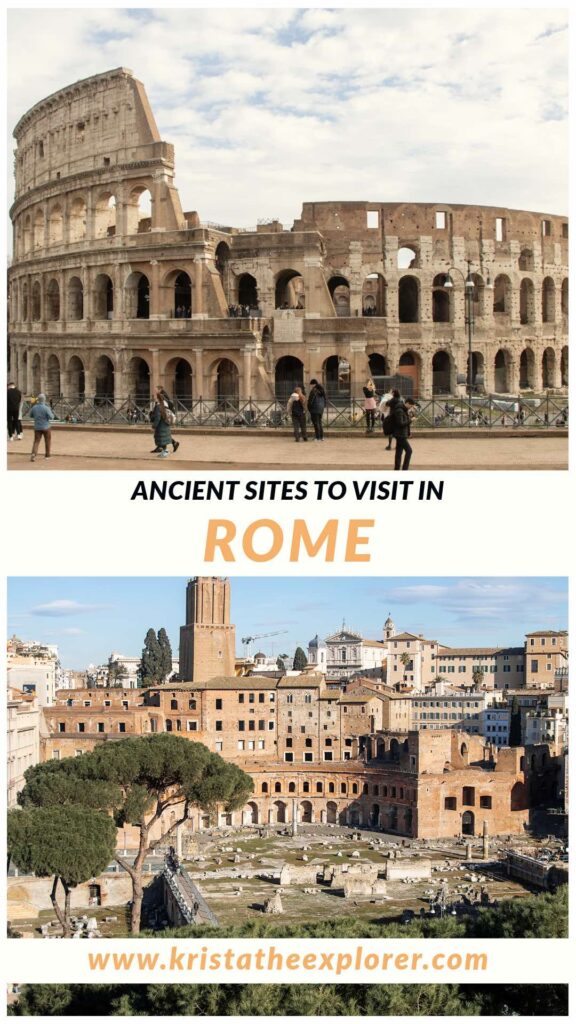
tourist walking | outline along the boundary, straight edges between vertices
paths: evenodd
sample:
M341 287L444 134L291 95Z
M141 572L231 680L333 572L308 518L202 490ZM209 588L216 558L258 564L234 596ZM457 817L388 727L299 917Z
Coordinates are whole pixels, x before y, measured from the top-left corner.
M310 381L311 388L308 397L308 410L310 414L315 434L315 441L323 441L324 437L323 426L322 422L324 411L326 407L326 394L324 389L315 378Z
M389 408L393 396L393 392L389 391L382 396L378 408L378 412L381 417L383 430L384 430L384 420L389 414L390 409ZM388 443L385 450L392 450L393 434L388 434Z
M45 395L42 393L38 395L35 403L31 408L28 415L33 419L34 425L34 437L32 450L30 461L34 462L36 458L41 440L44 439L45 453L46 458L51 458L51 425L54 418L54 414L47 403Z
M366 422L366 434L370 434L374 433L376 406L377 408L376 397L376 388L372 379L368 379L363 388L364 400L364 407Z
M389 413L392 418L392 435L396 440L394 470L408 470L412 454L412 448L408 440L410 433L410 419L409 414L398 390L394 389L392 393L392 398L389 404ZM402 461L402 452L405 456Z
M302 388L296 386L290 396L287 406L287 411L291 415L295 441L299 442L301 438L303 442L307 442L306 417L306 398Z
M13 382L9 382L7 392L7 422L8 440L18 440L22 439L21 407L22 399L22 395L20 391Z
M168 457L168 446L172 445L174 453L179 448L179 442L172 440L172 426L176 420L173 404L163 388L157 388L155 395L155 404L151 416L151 422L154 429L154 439L156 447L152 452L163 458Z

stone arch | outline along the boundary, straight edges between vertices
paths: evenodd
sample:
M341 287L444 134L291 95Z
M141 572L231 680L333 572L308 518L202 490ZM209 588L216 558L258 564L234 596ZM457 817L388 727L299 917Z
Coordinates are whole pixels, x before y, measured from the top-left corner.
M420 252L416 243L400 243L397 254L397 269L401 270L417 268L420 264Z
M341 399L346 400L350 398L351 392L351 369L349 361L344 357L336 355L332 355L325 360L322 367L324 384L327 396L330 400Z
M563 278L561 286L561 311L563 320L567 323L568 322L569 308L569 285L568 278Z
M58 321L60 318L60 289L58 281L54 278L51 278L46 287L46 319L49 321Z
M452 319L452 308L450 292L445 286L446 274L442 273L435 276L433 280L432 289L432 315L433 322L442 323L449 323Z
M296 786L295 782L291 781L288 785L288 792L291 793L295 793L296 791Z
M128 366L127 378L129 395L138 403L144 404L150 401L150 368L148 363L142 356L135 356L130 359Z
M532 250L528 248L523 248L520 253L518 260L518 269L522 272L533 272L535 268L534 265L534 255Z
M381 760L385 759L386 751L385 741L382 739L377 739L375 747L375 758Z
M265 780L261 785L261 791L264 795L268 793L268 784Z
M63 242L64 220L61 204L57 203L49 210L48 223L48 245L54 245Z
M451 380L452 376L453 362L449 353L444 350L438 350L434 355L432 361L432 385L433 395L450 395L452 392Z
M393 737L390 742L389 752L391 760L395 761L399 761L400 757L400 746L399 742L396 737Z
M398 313L399 323L416 323L420 321L420 288L418 279L410 275L401 277L398 283Z
M80 241L86 237L86 227L87 207L85 198L82 196L76 196L70 203L68 215L68 236L70 242Z
M493 300L493 314L499 314L510 315L511 311L512 289L510 278L504 274L499 274L494 281Z
M29 302L28 285L27 281L23 281L22 285L21 302L21 317L22 321L28 320L29 314Z
M83 400L85 396L85 371L83 362L78 356L74 355L69 360L66 372L68 381L67 393L67 397L77 400Z
M231 360L227 358L222 358L213 366L215 397L219 403L237 403L239 396L239 371L237 365Z
M32 359L31 367L32 383L32 390L35 397L42 391L41 368L41 361L39 353L35 353Z
M273 806L275 822L278 824L282 824L286 823L287 819L287 805L282 801L275 801Z
M175 357L167 364L164 375L167 387L167 389L179 406L190 409L193 401L193 370L189 361L181 357Z
M519 367L519 383L520 389L534 389L536 385L536 364L534 352L529 346L521 352Z
M338 816L338 810L337 805L335 801L328 801L326 807L326 819L328 824L337 824Z
M467 810L462 813L461 826L462 835L471 836L475 836L475 817L472 811Z
M153 214L152 211L152 197L151 192L146 184L133 186L129 194L126 210L127 230L127 234L145 233L151 231Z
M9 296L9 322L11 323L18 322L20 318L19 299L19 283L15 280L10 281Z
M556 356L553 348L547 347L544 351L542 357L542 385L544 389L554 388L555 384L555 376Z
M556 318L555 313L556 290L554 281L551 277L547 277L543 280L542 287L542 323L554 323Z
M387 317L387 283L385 278L379 273L374 272L368 275L363 283L362 292L362 311L364 316Z
M327 282L331 297L334 305L334 309L337 316L350 317L350 285L348 280L344 277L340 275L333 275Z
M115 382L114 365L111 359L106 355L100 355L96 361L94 369L94 379L95 399L99 401L114 400L115 394Z
M371 809L370 816L370 825L373 827L378 827L380 823L380 806L377 804L373 804Z
M36 280L32 286L32 320L36 322L41 321L42 311L41 290L40 283Z
M247 824L258 824L259 820L259 813L257 804L253 800L246 805Z
M472 301L472 312L474 320L485 315L485 304L486 288L485 283L481 275L477 273L472 273L471 276L474 286L471 297Z
M222 240L217 246L215 252L215 265L223 284L224 284L224 277L230 258L230 249L227 243Z
M294 356L288 355L282 357L277 361L275 369L275 398L281 403L286 404L295 386L303 387L304 377L304 366L301 360Z
M35 214L33 232L33 243L35 249L43 248L45 244L45 223L44 210L38 209Z
M68 300L67 307L67 320L78 321L84 319L84 307L83 284L81 278L75 275L70 278L68 282L67 293Z
M561 387L567 387L569 382L569 359L568 346L564 345L561 350L560 366L561 372Z
M61 384L60 363L58 358L55 354L51 354L48 358L46 366L46 395L52 402L59 399L61 395Z
M101 320L112 319L114 307L114 289L113 282L108 274L103 273L97 275L94 282L93 300L93 309L94 319Z
M116 225L117 205L116 196L112 193L107 191L99 195L94 208L94 236L96 239L109 237L116 235Z
M377 384L378 378L382 378L390 375L390 369L388 361L386 357L379 353L369 353L368 360L370 376L374 379Z
M256 279L250 273L243 273L238 277L237 288L238 304L242 306L246 306L251 309L258 309L258 288Z
M358 803L354 802L349 807L347 813L347 822L350 826L355 827L362 825L362 814L361 809Z
M306 800L301 802L300 807L300 821L303 823L312 823L314 819L313 812L313 806L311 801Z
M534 298L535 294L533 281L529 278L523 278L520 285L520 324L527 324L535 322L535 303Z
M149 281L146 275L139 271L132 271L126 280L124 288L125 294L125 314L128 319L149 319L150 313L150 305L149 301L150 293L150 288Z
M509 393L511 389L511 356L508 350L504 349L499 349L494 358L494 390L498 393Z
M510 807L511 811L525 810L528 806L528 802L526 785L522 781L518 781L511 787L510 798Z
M483 390L485 378L485 362L483 353L476 351L472 351L472 385L478 390Z
M293 309L305 307L305 294L303 278L300 272L293 269L285 269L276 274L275 287L275 309L286 308Z
M189 274L181 270L173 273L173 316L176 318L190 318L192 314L192 283Z
M33 240L32 235L32 223L30 214L26 214L23 219L22 226L22 246L24 255L29 254L32 248L32 244Z

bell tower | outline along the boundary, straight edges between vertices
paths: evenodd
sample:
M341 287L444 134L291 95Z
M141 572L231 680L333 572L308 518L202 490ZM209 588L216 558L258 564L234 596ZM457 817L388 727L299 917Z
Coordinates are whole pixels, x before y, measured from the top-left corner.
M388 641L396 635L396 628L394 623L389 612L389 615L384 625L383 629L383 633L384 641Z
M230 582L228 578L210 577L196 577L188 581L186 592L186 620L180 631L179 671L183 681L203 682L216 676L234 677L235 673L235 626L230 623Z

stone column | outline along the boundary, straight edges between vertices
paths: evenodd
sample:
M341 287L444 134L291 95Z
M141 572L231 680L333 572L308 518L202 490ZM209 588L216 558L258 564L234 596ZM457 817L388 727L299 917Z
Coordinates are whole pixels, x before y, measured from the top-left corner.
M254 389L253 387L252 374L252 354L254 351L254 346L247 346L243 349L243 369L240 394L240 397L247 398L251 397Z
M421 364L420 373L421 377L420 388L420 394L422 398L431 398L433 393L433 381L432 358L429 352L424 351L420 353L421 359Z
M89 189L86 199L86 238L92 240L95 236L95 215L93 189Z
M150 264L149 287L150 285L149 298L149 320L157 320L162 318L164 314L161 308L160 277L160 266L157 260L151 260Z
M201 348L193 348L195 363L193 375L193 396L197 399L202 397L206 397L205 392L205 385L203 360L204 350Z
M95 276L93 269L86 266L81 274L81 279L83 282L83 319L86 321L92 321L94 318L94 298L93 291Z
M192 293L192 316L204 313L203 282L203 262L201 258L197 256L194 259L193 295Z
M159 350L156 348L150 350L151 359L150 372L150 396L152 397L155 391L161 384L160 377L159 354Z

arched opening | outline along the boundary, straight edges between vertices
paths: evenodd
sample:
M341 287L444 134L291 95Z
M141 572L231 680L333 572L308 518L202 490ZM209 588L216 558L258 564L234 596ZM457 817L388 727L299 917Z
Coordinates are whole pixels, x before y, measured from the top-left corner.
M498 315L502 314L506 315L510 315L511 309L511 296L512 292L510 279L505 275L497 275L494 283L493 298L493 313Z
M274 804L275 815L275 819L276 823L281 824L286 823L286 804L281 801L276 801Z
M238 280L238 304L249 309L258 309L258 292L256 279L250 274L241 274Z
M280 358L276 364L275 371L275 396L278 402L286 404L290 395L296 386L303 387L304 375L304 366L301 360L293 356L285 356Z
M542 358L542 384L545 389L553 388L555 385L554 381L555 369L555 352L551 347L547 347L544 351Z
M534 353L531 348L527 348L522 351L520 358L519 371L519 385L521 389L533 389L535 386L535 360Z
M112 319L114 306L114 289L112 279L106 274L98 274L94 283L94 319L101 320Z
M528 805L526 785L518 780L512 787L510 795L510 807L511 811L526 810Z
M568 346L563 346L561 352L561 383L562 387L567 387L569 382L569 369Z
M152 199L150 191L144 186L140 186L133 189L130 194L127 206L127 234L143 233L151 231L152 225Z
M68 397L77 401L83 401L85 396L85 372L82 360L77 356L72 356L68 364Z
M363 316L368 316L383 317L387 316L387 283L384 277L378 273L374 273L369 275L364 281L362 291L362 310Z
M309 801L303 801L300 805L300 821L303 823L313 823L313 812L312 803Z
M509 378L510 370L510 356L507 350L500 349L496 354L494 361L494 390L498 393L510 393L510 382Z
M48 283L46 290L46 319L50 321L55 321L59 320L60 314L60 289L57 279L51 279Z
M102 902L102 898L101 885L97 883L91 883L89 886L89 906L101 906Z
M41 318L41 290L39 282L34 282L32 288L32 320L38 322Z
M305 305L304 281L301 275L297 270L287 269L280 272L276 277L275 290L275 309L303 309Z
M338 816L337 808L337 804L333 801L329 801L326 806L326 816L328 824L336 824Z
M390 742L389 752L391 760L398 762L400 758L400 746L398 741L394 736Z
M348 809L347 817L348 819L348 824L353 827L357 827L362 824L360 807L356 803L352 803Z
M378 378L383 378L389 375L389 367L387 359L379 353L371 353L368 357L370 375L374 380L377 385L378 383Z
M333 302L336 315L342 317L350 317L350 289L349 282L343 276L335 275L328 280L328 286Z
M235 364L229 359L223 359L218 362L216 373L216 397L219 403L237 403L239 395L239 371Z
M341 400L349 400L351 392L351 369L350 364L346 358L334 355L324 361L323 368L323 375L324 385L328 399L332 401Z
M128 387L130 396L134 399L137 404L146 404L150 399L150 369L147 362L141 357L133 357L130 361L128 368Z
M44 212L41 210L37 210L34 219L34 249L42 248L45 243L45 223Z
M54 401L59 399L61 394L60 364L58 358L53 354L48 357L46 375L46 394L50 401Z
M485 378L484 363L484 357L482 353L473 351L472 356L472 379L473 387L479 391L483 391Z
M78 321L83 319L84 315L83 298L83 285L81 279L74 275L68 282L68 320Z
M568 278L564 278L561 287L561 311L563 320L567 323L568 322L569 308L569 295L568 288L569 290Z
M59 244L63 239L63 212L61 206L58 204L50 209L48 221L48 245Z
M9 296L9 322L12 323L18 322L19 318L18 295L19 293L17 281L12 281L10 285Z
M518 261L518 269L523 272L534 272L534 259L533 252L527 248L522 248Z
M446 274L439 274L434 277L433 282L432 302L433 322L438 322L447 323L451 321L451 304L449 291L445 289Z
M370 818L370 823L372 827L378 827L380 823L380 808L378 804L373 804L371 809Z
M180 358L170 362L167 368L166 375L169 381L169 390L178 405L190 409L192 406L193 382L193 373L191 365L187 360Z
M125 297L126 317L129 319L148 319L150 314L149 301L149 294L150 288L148 278L142 272L134 271L129 276L126 281L125 288Z
M474 286L471 293L472 306L472 311L473 321L485 315L485 286L482 276L476 273L471 274Z
M417 279L411 276L405 276L400 279L398 286L398 314L400 323L415 323L419 322L420 315L419 310L419 284Z
M534 287L532 280L528 278L523 278L520 287L520 320L521 324L533 323L535 318Z
M555 322L555 285L552 278L546 277L543 282L542 287L542 323L551 323Z
M28 213L24 218L22 230L22 243L24 255L26 255L30 253L32 246L32 224L30 215Z
M433 395L447 395L451 394L451 360L449 354L442 350L435 353L432 362L432 371Z
M224 281L225 274L230 258L230 250L228 244L222 241L217 246L215 252L215 265L224 286L225 283L225 279Z
M295 793L296 791L296 786L294 782L289 782L288 788L288 792L291 793Z
M398 249L397 258L397 268L402 270L404 269L417 268L419 264L419 254L416 248L411 246L403 245Z
M179 272L175 278L174 283L174 314L175 318L190 318L192 313L192 287L191 280L188 274L184 272Z
M39 354L37 353L33 356L31 369L32 373L32 387L33 395L36 396L42 391L41 374L41 362Z
M97 359L94 370L94 376L95 398L98 401L110 401L114 400L115 387L114 380L114 367L112 362L109 357L102 355Z
M22 321L28 320L29 313L28 292L28 285L25 280L22 284L21 313L21 317Z
M96 239L114 236L116 232L116 199L114 195L109 192L104 192L98 199L95 205L94 214L94 233Z
M376 759L383 760L385 759L386 749L384 740L376 740L375 751L375 755Z
M82 240L86 235L86 200L82 197L76 197L70 205L69 212L69 241L74 242Z
M253 824L258 824L259 818L258 808L255 802L249 802L246 809L248 813L248 823Z
M411 386L413 397L418 397L419 389L421 360L419 355L411 351L407 351L402 353L399 360L398 371L401 376L407 378L411 383L407 392L409 395Z
M462 835L469 836L474 836L475 832L474 813L470 811L465 811L462 815L462 823L461 827Z

